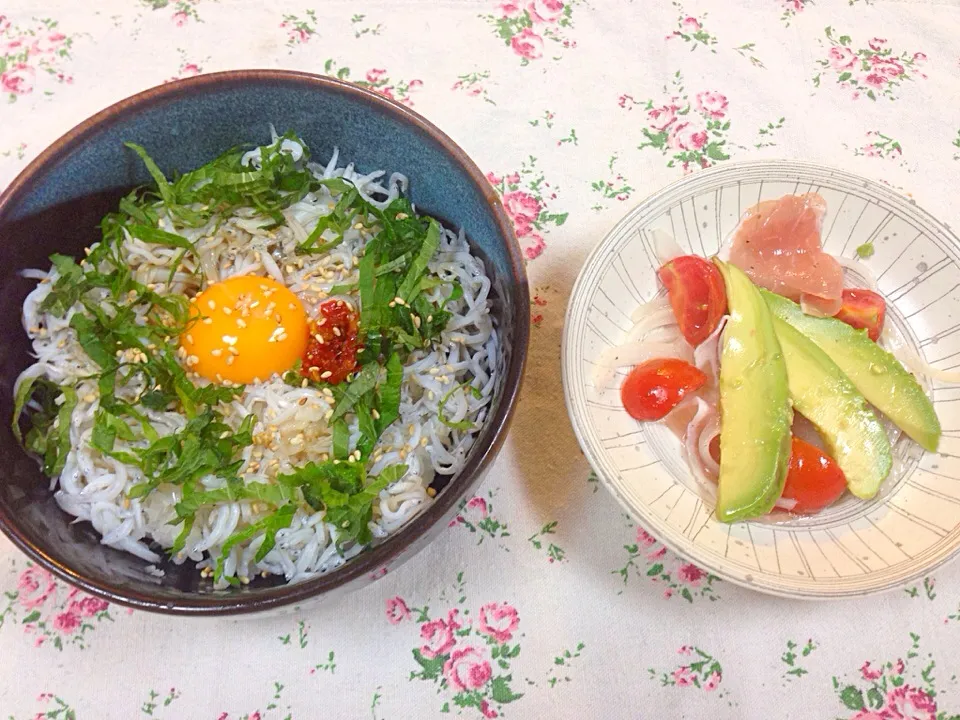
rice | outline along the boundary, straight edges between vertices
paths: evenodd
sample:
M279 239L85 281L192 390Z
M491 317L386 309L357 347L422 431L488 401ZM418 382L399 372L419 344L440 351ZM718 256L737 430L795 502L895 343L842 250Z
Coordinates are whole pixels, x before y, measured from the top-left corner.
M490 312L491 284L481 259L473 254L463 233L442 229L439 248L427 265L429 274L462 286L462 296L445 304L452 317L432 347L414 350L404 362L399 419L383 432L366 466L370 476L399 463L409 470L378 495L369 527L376 544L398 530L432 501L427 491L436 476L458 474L489 410L498 374L500 347ZM159 213L159 227L193 242L194 252L145 242L126 234L119 247L122 259L132 270L134 279L160 294L194 296L208 285L239 274L270 277L296 293L310 317L316 317L321 303L335 296L358 308L358 263L376 220L371 214L345 232L342 243L324 255L298 255L293 251L336 203L339 193L324 186L284 209L282 226L251 207L237 209L227 217L215 216L201 228L182 227L165 210ZM62 472L50 482L62 510L93 525L104 544L133 554L156 566L165 559L160 552L171 548L182 526L169 524L182 497L179 485L162 485L143 497L128 497L132 487L147 480L140 469L101 452L90 445L98 401L97 366L84 351L69 320L82 309L78 302L60 318L39 308L58 276L54 267L48 272L29 270L23 276L40 280L23 304L23 324L31 340L36 361L18 379L42 377L76 389L77 403L70 416L70 449ZM253 443L243 449L239 477L246 483L268 483L309 463L326 461L333 450L329 419L335 404L329 391L292 385L276 376L247 386L236 398L219 406L225 423L236 431L246 416L254 415ZM276 544L259 562L254 556L266 537L262 531L232 547L222 565L221 587L232 577L246 583L258 574L282 576L292 583L335 569L365 549L359 542L337 547L338 528L325 520L326 512L300 503L289 526L276 532ZM200 508L183 550L171 559L178 564L191 561L208 576L228 537L267 515L264 503L247 499ZM306 165L318 179L342 178L356 185L359 195L379 209L387 208L407 187L407 178L396 173L383 182L384 172L359 174L352 165L340 167L336 149L328 163ZM183 430L188 419L178 412L138 407L161 436ZM134 403L147 388L137 376L116 388L116 397ZM439 302L450 295L451 286L441 284L424 292L430 301ZM130 441L117 438L115 451L144 447L143 437ZM283 140L280 149L296 158L303 150L295 141ZM226 484L223 479L209 474L200 481L210 491ZM352 447L360 435L357 418L347 415ZM256 168L260 161L261 148L244 155L244 162ZM146 323L146 311L138 311L138 323ZM337 284L353 288L331 294Z

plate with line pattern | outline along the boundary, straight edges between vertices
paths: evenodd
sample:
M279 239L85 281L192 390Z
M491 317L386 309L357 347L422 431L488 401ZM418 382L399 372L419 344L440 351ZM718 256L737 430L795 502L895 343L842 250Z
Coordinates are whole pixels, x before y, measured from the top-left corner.
M684 251L706 257L714 256L750 206L785 195L818 192L827 202L822 231L824 250L836 256L857 260L871 271L887 304L887 324L892 334L937 370L960 369L960 242L949 228L886 186L836 169L802 162L764 161L729 164L698 172L661 190L630 211L591 252L576 282L567 311L562 353L564 391L568 410L578 441L603 484L633 517L666 545L721 578L769 594L804 599L855 597L896 588L922 577L952 557L960 547L960 387L918 375L918 379L933 402L943 430L938 453L925 452L905 437L893 445L894 469L876 497L866 502L848 495L817 515L778 520L760 519L727 524L715 520L712 503L703 495L683 459L680 441L660 423L640 423L629 416L620 404L619 385L627 370L606 381L597 376L595 361L606 348L623 342L631 325L630 313L661 292L655 273L658 266L652 233L668 232ZM857 258L856 248L870 242L875 250L869 258Z

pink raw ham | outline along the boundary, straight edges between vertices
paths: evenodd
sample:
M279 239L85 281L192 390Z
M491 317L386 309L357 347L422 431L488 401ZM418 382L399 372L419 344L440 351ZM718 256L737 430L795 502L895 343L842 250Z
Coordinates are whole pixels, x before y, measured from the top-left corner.
M748 210L735 231L729 261L746 273L757 285L801 303L807 313L828 316L836 315L842 305L843 269L839 262L821 249L820 229L826 209L825 200L815 192L802 195L788 195L776 200L764 201Z

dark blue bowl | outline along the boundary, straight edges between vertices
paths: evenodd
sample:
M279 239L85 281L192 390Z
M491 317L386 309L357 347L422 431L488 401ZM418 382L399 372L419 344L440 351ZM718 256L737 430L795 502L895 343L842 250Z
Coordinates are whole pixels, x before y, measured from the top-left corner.
M0 418L11 418L13 384L20 371L30 363L29 344L20 322L22 302L34 283L18 277L20 269L47 266L51 252L78 254L98 238L98 223L127 190L150 180L139 159L122 145L125 140L144 145L164 172L193 169L236 145L265 140L270 122L281 132L292 129L303 137L317 160L327 159L335 147L361 171L380 169L402 172L410 178L409 196L419 209L466 231L472 244L486 260L497 292L493 311L507 356L492 410L467 460L466 468L441 491L432 505L386 541L326 575L293 586L274 582L215 591L194 568L167 563L163 579L148 574L142 560L99 544L99 536L88 523L76 523L54 503L47 478L17 444L7 420L0 422L0 463L6 472L0 487L0 528L33 560L74 585L109 601L156 612L195 615L239 614L298 604L331 591L362 586L400 564L432 540L455 514L457 502L477 484L501 447L519 392L529 337L529 291L521 251L498 197L475 164L446 135L410 109L354 85L329 78L288 71L254 70L209 74L153 88L107 108L66 134L34 160L0 197Z

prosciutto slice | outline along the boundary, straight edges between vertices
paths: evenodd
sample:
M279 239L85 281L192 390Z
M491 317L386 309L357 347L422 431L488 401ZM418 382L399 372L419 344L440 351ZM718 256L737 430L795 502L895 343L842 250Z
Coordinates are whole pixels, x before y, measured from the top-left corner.
M843 268L835 258L822 250L820 232L827 202L817 193L808 193L801 195L787 195L777 200L763 201L747 211L734 233L729 260L746 273L757 285L801 303L805 311L811 314L831 316L838 312L842 304Z

